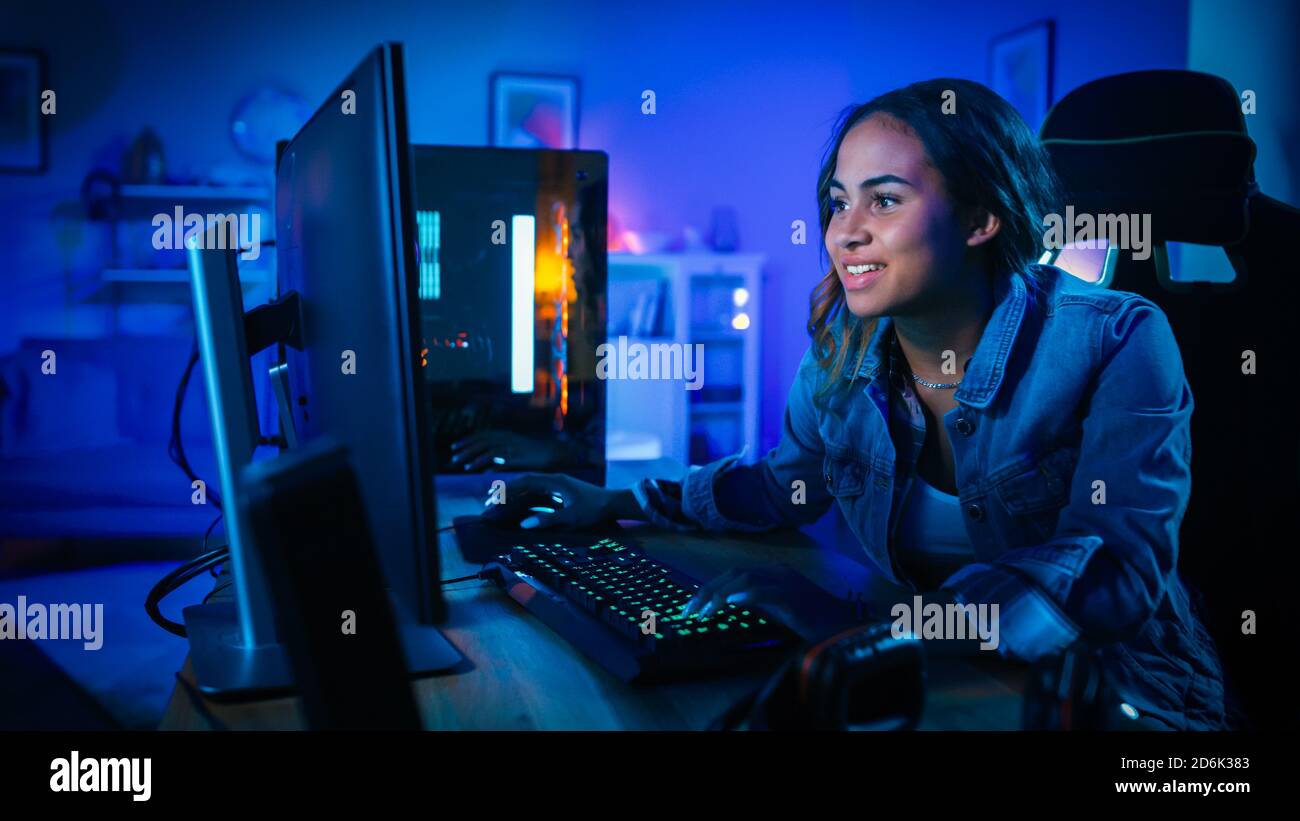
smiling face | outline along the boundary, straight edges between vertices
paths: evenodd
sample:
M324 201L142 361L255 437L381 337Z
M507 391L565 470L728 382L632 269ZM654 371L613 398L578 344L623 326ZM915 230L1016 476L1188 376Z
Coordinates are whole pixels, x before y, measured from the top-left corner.
M989 237L972 237L964 227L945 189L943 177L930 163L922 143L902 122L878 112L854 126L841 142L830 187L831 216L823 241L844 290L848 308L856 317L903 316L932 312L960 294L970 293L981 280L970 272L976 263L972 249Z

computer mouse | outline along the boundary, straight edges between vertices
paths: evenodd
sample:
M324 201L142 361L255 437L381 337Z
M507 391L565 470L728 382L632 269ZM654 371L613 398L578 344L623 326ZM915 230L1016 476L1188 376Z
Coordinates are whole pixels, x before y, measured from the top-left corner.
M529 517L558 512L564 508L564 498L557 493L540 490L522 490L507 494L505 502L496 503L488 502L482 515L483 520L501 528L519 528L521 523Z

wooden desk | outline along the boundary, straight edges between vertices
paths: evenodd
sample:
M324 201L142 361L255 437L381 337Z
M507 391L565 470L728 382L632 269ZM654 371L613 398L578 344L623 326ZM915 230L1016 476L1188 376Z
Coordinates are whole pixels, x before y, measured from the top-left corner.
M581 654L488 581L473 581L444 587L450 617L441 629L469 661L466 672L425 677L412 682L426 729L501 730L647 730L702 729L766 677L758 673L704 681L647 686L623 684ZM832 593L886 590L877 573L849 558L856 548L851 535L832 526L752 537L682 534L638 526L632 531L647 553L703 580L734 566L784 561ZM930 659L927 664L928 687L921 729L1019 729L1024 670L992 658L982 659ZM301 729L298 699L287 698L235 704L206 703L212 714L228 727L240 729ZM174 691L160 729L208 729L209 725L179 684ZM462 560L452 531L440 535L442 578L469 576L479 568ZM454 516L477 512L481 501L474 495L439 496L439 524L448 525ZM193 681L188 659L181 674Z

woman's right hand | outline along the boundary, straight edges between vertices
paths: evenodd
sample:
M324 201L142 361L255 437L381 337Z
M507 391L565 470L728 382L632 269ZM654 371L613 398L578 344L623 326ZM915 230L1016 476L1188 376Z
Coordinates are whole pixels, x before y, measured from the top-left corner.
M507 502L513 493L537 492L552 496L559 495L564 505L553 513L532 513L520 522L520 527L526 529L558 527L580 529L619 517L621 510L625 509L627 500L622 494L631 495L630 491L617 491L600 487L563 474L530 473L522 475L507 483L505 490Z

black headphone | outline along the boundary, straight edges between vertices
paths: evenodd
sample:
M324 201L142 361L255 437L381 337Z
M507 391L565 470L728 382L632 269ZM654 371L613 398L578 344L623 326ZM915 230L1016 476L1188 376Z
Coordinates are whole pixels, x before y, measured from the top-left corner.
M924 704L925 670L922 642L914 639L894 637L890 623L876 623L852 628L805 647L786 661L758 690L741 700L709 727L713 729L787 730L912 729L918 724Z

